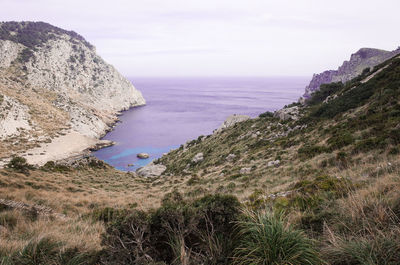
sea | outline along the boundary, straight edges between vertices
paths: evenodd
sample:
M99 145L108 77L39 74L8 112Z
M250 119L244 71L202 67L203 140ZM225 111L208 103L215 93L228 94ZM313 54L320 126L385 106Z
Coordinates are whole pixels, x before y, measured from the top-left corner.
M219 77L205 78L129 78L136 88L140 90L146 100L146 106L136 107L124 112L120 117L120 121L116 125L114 130L105 135L103 139L111 140L117 143L113 146L102 149L92 153L98 158L120 170L127 171L133 171L147 164L173 149L190 140L199 138L197 136L212 134L213 130L219 127L227 117L233 114L242 114L256 117L260 114L267 111L274 111L298 100L309 81L309 77ZM150 154L150 159L137 159L137 154L142 152Z

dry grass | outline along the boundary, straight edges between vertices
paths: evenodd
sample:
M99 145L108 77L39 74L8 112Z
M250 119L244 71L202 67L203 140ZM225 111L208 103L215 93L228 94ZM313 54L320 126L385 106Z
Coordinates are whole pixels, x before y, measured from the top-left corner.
M147 209L159 206L162 196L171 190L155 186L133 178L129 174L110 168L106 169L94 169L74 170L60 173L37 170L32 171L27 175L9 170L0 170L0 198L50 207L56 212L66 214L68 218L64 220L40 215L34 220L30 219L29 213L13 210L0 211L0 221L3 215L14 223L11 227L6 224L0 227L0 250L8 253L20 249L32 240L40 238L50 238L56 241L65 243L65 247L76 247L82 251L94 251L100 249L101 235L104 231L104 223L91 219L91 213L95 210L107 207L120 208L130 208Z
M82 251L95 251L100 249L101 234L105 231L103 226L100 222L95 223L90 220L86 220L79 218L74 218L66 220L55 219L47 217L39 216L35 218L17 210L13 210L9 211L4 211L0 213L0 220L13 220L11 224L4 221L0 234L0 250L4 253L12 253L21 249L30 241L42 238L50 238L58 242L63 242L65 248L78 248Z

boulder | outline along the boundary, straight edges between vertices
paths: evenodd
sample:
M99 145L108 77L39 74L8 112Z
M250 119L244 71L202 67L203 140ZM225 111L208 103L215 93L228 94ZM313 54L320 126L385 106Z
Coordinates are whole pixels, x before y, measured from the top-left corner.
M251 117L247 115L241 115L233 114L228 117L219 128L214 131L214 133L222 131L222 130L232 126L237 123L240 122L242 122L250 119Z
M229 154L226 158L227 161L229 162L233 161L236 157L236 155L234 154Z
M148 178L154 178L159 176L166 170L166 166L159 164L154 164L152 161L151 163L143 167L139 168L136 172L139 177Z
M274 117L279 118L279 119L284 121L290 119L294 120L298 120L299 118L299 110L298 106L293 106L295 107L284 108L279 110L274 113Z
M115 142L107 140L100 140L96 142L94 146L93 146L88 150L92 151L96 151L99 150L103 148L109 147L116 144L115 143Z
M251 172L251 168L249 167L244 167L246 168L241 168L239 172L241 174L249 174Z
M280 164L280 160L276 160L274 161L269 161L267 165L268 167L272 167L273 166L278 167Z
M203 161L204 159L203 153L199 153L197 154L193 157L192 162L197 163Z
M137 157L141 159L146 159L150 157L150 155L146 153L139 153L138 152Z

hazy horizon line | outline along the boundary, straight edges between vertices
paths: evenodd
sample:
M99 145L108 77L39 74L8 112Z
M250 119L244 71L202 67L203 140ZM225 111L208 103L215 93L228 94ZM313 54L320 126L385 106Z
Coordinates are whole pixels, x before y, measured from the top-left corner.
M134 78L155 78L153 79L162 78L178 78L182 79L199 78L308 78L312 79L312 76L300 75L261 75L253 76L241 75L243 76L237 75L196 75L190 76L184 75L180 76L176 75L146 75L137 76L127 75L123 75L126 76L124 77L129 79Z

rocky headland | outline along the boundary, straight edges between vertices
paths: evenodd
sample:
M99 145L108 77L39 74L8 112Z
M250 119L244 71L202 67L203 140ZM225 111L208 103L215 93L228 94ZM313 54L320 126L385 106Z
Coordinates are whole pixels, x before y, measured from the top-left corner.
M344 61L342 65L336 70L328 70L318 74L314 74L310 83L305 89L305 92L300 101L303 102L311 97L311 94L319 89L322 84L328 84L334 82L340 82L344 83L360 75L364 69L370 68L370 70L379 64L399 54L400 54L400 47L395 50L391 51L387 51L379 49L369 48L362 48L355 53L351 55L350 60L348 61Z
M72 31L67 31L42 22L2 22L0 26L0 148L1 158L7 158L13 155L25 156L31 164L41 164L50 160L62 159L100 145L106 145L112 143L99 142L99 138L107 132L117 120L118 112L146 103L141 93L111 65L105 62L96 52L95 47L88 42L81 36Z

